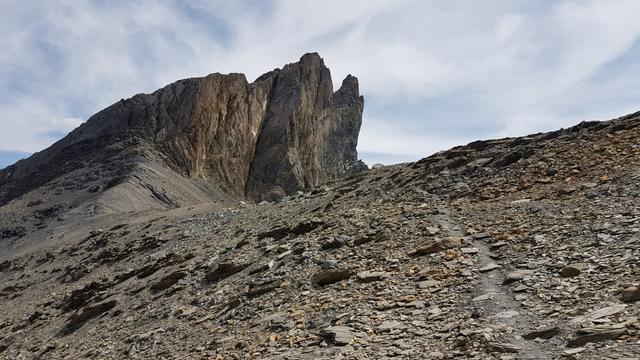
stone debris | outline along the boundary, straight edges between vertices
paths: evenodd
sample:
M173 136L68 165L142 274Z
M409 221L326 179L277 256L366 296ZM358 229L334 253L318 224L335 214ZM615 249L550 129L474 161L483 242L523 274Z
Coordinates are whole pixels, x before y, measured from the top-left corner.
M290 195L265 202L234 196L210 203L204 193L197 203L186 202L170 189L205 179L194 172L173 181L131 194L150 196L165 205L141 212L119 212L93 200L98 193L104 199L157 173L157 167L137 167L139 179L128 177L101 182L102 171L118 173L121 163L97 162L101 169L64 175L0 208L0 229L5 229L0 244L9 247L0 256L0 356L9 359L127 358L242 359L576 359L587 360L640 358L640 313L638 289L640 248L640 181L640 114L605 122L588 122L552 133L475 142L438 153L413 163L391 165L328 181L321 187L278 189ZM314 98L309 91L301 101L321 101L318 106L345 109L344 115L359 109L355 94ZM154 152L156 144L136 145L117 142L107 149L128 159L127 149ZM82 185L101 186L95 194L82 187L77 198L67 200L53 193ZM140 96L130 108L152 113L160 110ZM298 77L290 77L273 96L299 86ZM320 76L311 82L332 88L322 72L308 72L300 76ZM259 112L262 105L257 101L254 107L240 107L233 111ZM267 92L268 75L254 84ZM164 97L173 97L180 84L163 91ZM173 165L197 169L197 162ZM349 79L343 91L356 91ZM226 175L247 170L233 168Z

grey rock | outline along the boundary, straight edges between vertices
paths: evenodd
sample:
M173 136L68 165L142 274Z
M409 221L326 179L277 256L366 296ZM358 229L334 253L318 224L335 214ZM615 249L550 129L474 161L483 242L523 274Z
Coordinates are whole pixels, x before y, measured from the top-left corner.
M526 270L516 270L510 272L506 274L504 280L503 279L503 284L509 284L517 282L522 280L530 274L530 271Z
M364 272L359 272L356 274L358 282L365 283L373 282L382 280L385 276L385 272L380 272L362 271Z
M568 341L567 346L570 347L579 347L587 344L588 343L599 342L609 340L614 340L626 334L627 333L625 329L592 329L586 328L578 331L577 336Z
M514 344L506 343L490 342L487 346L489 350L493 352L504 353L517 353L522 351L522 349Z
M500 268L500 265L499 265L495 263L491 263L479 268L479 270L478 271L482 273L489 272Z
M354 339L353 331L351 328L344 326L334 326L323 329L320 333L320 336L323 338L329 343L339 346L343 346L351 344Z
M384 321L377 327L378 331L383 332L388 332L397 329L401 328L404 326L402 322L397 321L393 320L386 320L388 321Z
M548 326L550 327L545 327L537 329L521 336L525 339L530 340L532 340L537 338L544 339L548 339L554 336L560 332L560 328L556 326Z

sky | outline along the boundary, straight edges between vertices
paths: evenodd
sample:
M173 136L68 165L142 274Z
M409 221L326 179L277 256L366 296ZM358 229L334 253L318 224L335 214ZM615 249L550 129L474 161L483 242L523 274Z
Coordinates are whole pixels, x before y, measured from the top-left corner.
M393 163L417 160L438 151L479 139L524 135L566 127L584 120L606 120L640 110L640 20L640 1L634 0L521 0L382 1L370 0L310 1L298 0L248 1L193 0L129 1L85 0L0 0L0 169L52 144L98 111L122 98L152 91L178 79L216 73L244 72L250 81L265 72L298 60L306 52L319 52L331 70L335 88L348 73L357 76L366 102L358 149L360 156L368 163Z

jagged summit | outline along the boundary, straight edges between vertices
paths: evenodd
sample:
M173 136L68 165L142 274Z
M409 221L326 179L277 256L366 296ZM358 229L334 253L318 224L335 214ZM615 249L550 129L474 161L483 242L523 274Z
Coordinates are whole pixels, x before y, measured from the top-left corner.
M112 210L174 207L211 200L230 199L273 200L294 192L366 168L357 158L356 148L363 107L363 98L359 95L357 78L348 76L339 90L334 93L330 71L316 52L302 55L299 61L266 73L250 84L243 74L211 74L204 77L180 80L150 94L140 94L121 100L96 114L66 137L47 149L0 171L0 206L24 196L29 202L42 196L51 197L51 191L28 195L43 186L56 187L71 203L73 207L95 198L99 199L97 207L103 210Z

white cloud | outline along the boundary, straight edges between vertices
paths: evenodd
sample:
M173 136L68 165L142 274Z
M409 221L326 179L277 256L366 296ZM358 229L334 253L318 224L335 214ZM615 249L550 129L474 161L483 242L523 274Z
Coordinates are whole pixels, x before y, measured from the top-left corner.
M481 1L311 1L281 0L272 2L212 1L169 2L139 1L113 3L79 0L38 2L0 3L0 137L0 150L36 151L50 144L52 131L68 131L78 120L59 120L83 118L120 99L141 92L148 92L180 78L216 72L245 72L250 80L271 69L296 60L304 52L319 51L333 71L335 87L348 72L360 77L362 93L397 108L427 101L450 104L451 124L464 126L475 110L490 115L491 127L472 135L433 132L433 118L420 120L420 113L392 117L366 112L360 142L360 151L420 157L452 145L492 135L517 135L565 126L586 118L609 117L640 108L639 91L634 78L621 72L601 79L597 76L609 65L629 52L638 41L640 4L636 0L527 2ZM473 97L474 106L463 103Z
M447 149L457 145L466 144L476 139L469 136L454 136L444 137L436 135L426 134L418 134L405 130L400 126L396 126L380 119L368 119L372 120L369 125L362 128L359 144L359 151L366 153L374 153L391 155L404 157L408 160L418 160L420 157L437 152L443 149Z

